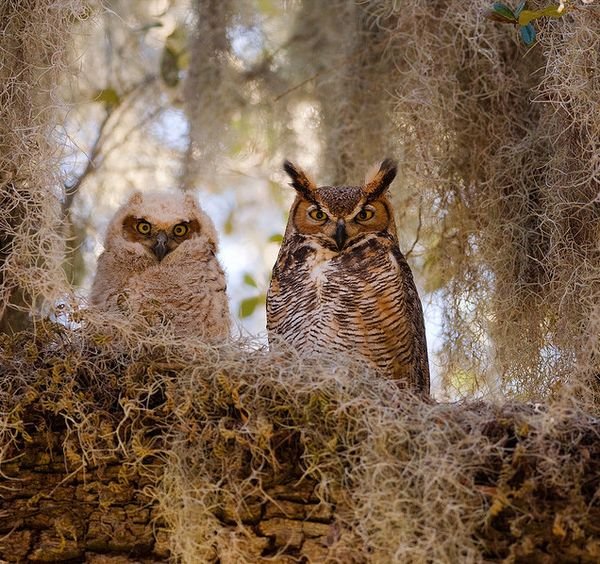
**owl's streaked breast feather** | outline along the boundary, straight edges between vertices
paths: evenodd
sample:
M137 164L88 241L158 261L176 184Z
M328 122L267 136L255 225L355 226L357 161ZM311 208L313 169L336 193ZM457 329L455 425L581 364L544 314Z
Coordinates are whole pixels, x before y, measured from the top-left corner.
M303 263L294 265L287 273L276 272L268 302L268 330L306 352L329 350L347 353L350 349L371 358L384 373L394 372L396 364L404 365L413 362L416 353L409 318L414 307L406 302L407 295L395 254L378 240L370 239L344 253L330 258L322 258L309 243L305 253L299 253L306 258ZM371 253L369 268L365 268L361 255L368 249L377 249L376 261Z

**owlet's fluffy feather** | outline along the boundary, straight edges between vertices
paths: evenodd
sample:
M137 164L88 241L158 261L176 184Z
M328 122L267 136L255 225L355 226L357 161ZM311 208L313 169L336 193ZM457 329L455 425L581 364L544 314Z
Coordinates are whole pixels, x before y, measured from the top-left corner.
M396 174L396 165L390 160L385 160L371 173L362 186L317 186L303 171L288 161L283 165L297 194L291 209L283 243L273 271L267 299L267 326L270 342L282 339L303 353L330 352L363 357L382 375L396 380L401 387L425 395L429 393L429 373L424 324L421 304L410 269L399 248L392 206L386 193Z
M229 336L230 318L224 273L216 257L218 238L213 223L200 208L192 196L178 193L162 194L143 194L137 191L116 213L108 226L104 252L100 255L90 297L91 306L125 319L133 317L144 319L149 326L168 324L176 334L197 337L209 341Z

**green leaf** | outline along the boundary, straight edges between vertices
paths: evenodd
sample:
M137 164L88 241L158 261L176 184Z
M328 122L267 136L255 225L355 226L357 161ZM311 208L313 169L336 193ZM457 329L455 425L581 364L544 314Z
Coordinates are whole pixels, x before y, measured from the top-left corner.
M190 59L189 52L190 51L186 50L180 53L179 54L177 60L178 67L180 70L184 70L188 68L189 67Z
M239 315L241 319L246 318L252 315L258 306L266 302L266 294L261 294L256 296L242 300L240 306Z
M268 242L271 243L276 243L281 244L283 241L283 235L278 233L275 233L268 238Z
M518 22L521 26L525 26L542 15L541 11L523 10L518 17Z
M93 100L104 104L107 110L113 109L119 105L121 101L120 96L114 88L111 87L97 91L94 95Z
M180 80L180 71L188 67L189 63L188 42L186 29L182 26L177 26L171 34L167 37L161 57L160 66L160 71L161 77L167 86L172 87L177 86Z
M166 47L172 50L177 56L187 50L187 46L188 44L186 28L183 26L177 26L174 30L166 39Z
M249 273L244 273L243 280L244 284L255 288L259 288L255 280L251 274Z
M233 233L234 227L234 222L235 210L232 209L229 213L223 225L223 231L225 235L230 235Z
M179 73L178 56L173 50L166 46L163 50L160 63L160 74L162 79L166 85L172 88L176 87L180 80Z
M273 16L279 14L274 4L273 0L258 0L257 5L259 10L263 15L268 16Z
M502 23L516 23L517 19L515 15L510 8L500 2L495 2L490 10L487 11L485 15L489 19Z
M518 19L518 23L523 26L525 26L533 20L543 17L561 18L568 11L565 9L559 12L559 6L552 5L540 10L524 10L519 14Z
M528 46L534 43L536 36L536 31L533 25L530 23L525 26L521 26L519 30L521 37L526 45Z

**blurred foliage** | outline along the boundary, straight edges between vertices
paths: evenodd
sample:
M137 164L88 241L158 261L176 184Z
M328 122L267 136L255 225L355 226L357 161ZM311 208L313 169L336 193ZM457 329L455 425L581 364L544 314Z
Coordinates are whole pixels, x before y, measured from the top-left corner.
M245 273L243 276L243 283L254 288L258 288L257 282L256 281L253 276L249 273Z
M266 302L266 294L259 294L259 295L248 298L243 299L240 303L239 315L241 319L244 319L251 316L255 311L258 306L263 306Z
M239 310L239 315L240 319L245 319L253 315L258 306L264 306L266 302L266 293L262 292L255 295L241 300ZM259 285L252 274L246 271L243 276L243 284L249 288L258 289Z
M182 25L178 25L172 33L166 39L161 57L160 68L160 74L162 79L167 86L173 88L179 84L181 73L188 67L189 63L188 34L186 28Z
M109 88L102 89L95 93L93 97L93 101L103 104L107 111L110 111L118 106L121 102L121 98L117 92L114 88L108 87Z

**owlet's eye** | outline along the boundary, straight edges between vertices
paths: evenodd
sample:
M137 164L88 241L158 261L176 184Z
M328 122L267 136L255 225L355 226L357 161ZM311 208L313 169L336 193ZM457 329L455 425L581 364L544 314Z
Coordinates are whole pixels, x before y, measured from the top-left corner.
M182 237L186 235L188 233L189 229L188 224L182 224L184 223L176 225L173 229L173 234L178 237Z
M136 225L136 229L140 234L144 235L148 235L151 231L151 224L144 220L140 220Z
M356 219L359 221L366 221L370 219L375 215L375 211L373 209L369 208L364 208L356 215Z
M316 208L309 211L308 214L310 218L316 221L322 222L326 220L327 216L325 212L318 208Z

